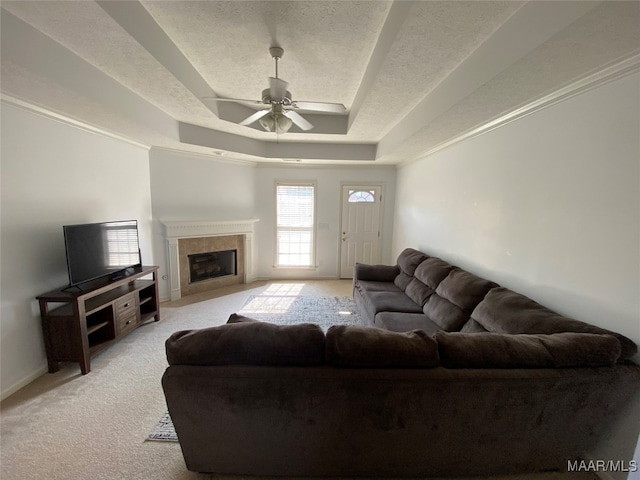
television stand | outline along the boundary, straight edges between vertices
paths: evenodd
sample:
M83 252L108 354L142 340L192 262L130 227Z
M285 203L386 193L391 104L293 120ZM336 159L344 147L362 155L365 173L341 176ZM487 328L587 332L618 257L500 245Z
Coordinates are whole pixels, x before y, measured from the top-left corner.
M106 278L93 281L84 285L82 290L72 291L67 287L55 290L37 297L39 304L49 373L53 373L59 370L59 361L79 362L82 375L90 372L90 357L152 319L156 322L160 320L157 274L158 266L144 266L135 268L133 272L117 280ZM151 279L141 278L151 276Z

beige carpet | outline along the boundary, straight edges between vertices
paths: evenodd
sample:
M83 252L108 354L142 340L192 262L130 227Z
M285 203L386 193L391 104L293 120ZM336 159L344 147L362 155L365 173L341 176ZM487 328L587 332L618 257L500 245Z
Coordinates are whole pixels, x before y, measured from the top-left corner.
M351 281L327 281L323 282L281 282L255 284L247 288L230 288L223 291L226 295L215 297L200 295L161 305L162 321L141 327L92 359L92 372L81 376L77 364L63 364L63 368L55 374L46 374L3 401L0 407L0 478L8 480L32 479L63 480L135 479L148 480L176 480L222 478L247 478L198 474L186 470L178 443L145 441L148 434L167 408L159 381L166 367L164 341L173 331L224 324L231 313L239 311L250 296L268 293L276 295L351 295ZM547 474L527 477L494 477L530 480L550 480L561 479L584 480L598 478L591 475L565 475Z

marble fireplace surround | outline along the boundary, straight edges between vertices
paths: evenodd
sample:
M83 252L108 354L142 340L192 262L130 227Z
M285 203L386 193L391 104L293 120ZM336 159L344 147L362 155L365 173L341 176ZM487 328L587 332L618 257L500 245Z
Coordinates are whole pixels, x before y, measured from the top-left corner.
M217 288L235 283L250 283L255 279L254 272L254 247L253 243L254 225L259 219L250 219L234 221L168 221L162 222L165 228L168 247L168 270L171 300L177 300L187 295ZM213 279L190 285L184 271L188 261L186 254L226 249L230 246L238 249L238 275L234 277L222 277L218 279Z

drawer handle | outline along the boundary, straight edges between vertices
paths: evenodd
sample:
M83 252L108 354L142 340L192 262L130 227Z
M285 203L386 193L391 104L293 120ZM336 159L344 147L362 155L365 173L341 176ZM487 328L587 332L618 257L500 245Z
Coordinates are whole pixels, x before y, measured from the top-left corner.
M126 325L129 325L131 322L131 320L130 320L126 322Z
M123 305L125 306L123 307L128 307L129 305L129 303L127 303Z

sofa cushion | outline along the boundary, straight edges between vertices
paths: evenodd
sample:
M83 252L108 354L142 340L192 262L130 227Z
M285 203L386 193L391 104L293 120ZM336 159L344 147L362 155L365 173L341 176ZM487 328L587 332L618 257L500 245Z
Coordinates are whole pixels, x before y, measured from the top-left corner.
M426 285L416 278L412 278L405 290L405 294L414 301L417 305L423 306L426 302L431 294L433 294L434 290Z
M489 331L499 333L520 334L524 333L535 334L548 334L566 332L606 334L615 336L621 344L621 359L630 359L637 351L637 347L633 341L620 334L576 320L565 317L539 304L530 298L500 286L491 290L471 314L471 318Z
M460 332L465 333L472 333L487 332L487 329L486 329L480 324L473 319L469 319L463 326L460 330Z
M431 320L439 326L441 330L452 331L458 331L468 320L469 314L456 305L434 293L429 299L425 305L423 311L427 316Z
M444 298L466 311L471 312L480 302L491 289L498 286L496 283L482 278L458 268L454 268L438 286L436 292L440 297Z
M403 272L399 272L401 273L394 279L394 284L399 287L400 291L404 291L413 278L413 277Z
M436 257L429 257L418 265L415 270L413 277L405 288L405 293L416 303L423 306L434 292L442 280L446 278L449 273L454 267L446 262Z
M435 290L438 286L449 274L449 273L454 267L440 258L434 257L430 257L423 261L415 270L414 275L419 281Z
M368 281L364 281L360 280L356 285L361 291L371 292L376 291L380 291L401 292L400 288L396 286L393 282L384 282Z
M456 332L438 332L433 336L437 342L442 365L448 368L536 368L553 367L553 359L551 355L538 339L528 335L505 335L486 333L467 334Z
M228 319L227 324L237 323L250 322L257 322L259 321L236 313L232 313Z
M537 335L541 342L547 349L553 357L555 367L586 367L609 366L614 365L621 355L621 344L614 336L606 334L599 334L566 332L548 335Z
M607 335L576 333L562 333L547 335L531 335L527 334L515 335L488 333L467 334L456 332L439 332L434 335L437 342L442 365L449 368L547 368L612 366L620 356L620 344L614 337Z
M407 248L402 251L398 257L397 262L400 272L393 282L403 291L404 291L411 280L418 265L426 259L428 258L428 255L412 248Z
M262 322L244 321L219 326L195 330L184 330L173 333L165 342L167 358L170 365L231 365L235 364L254 365L292 365L301 366L320 365L324 363L325 336L320 327L314 324L278 325Z
M434 367L439 364L437 343L425 332L418 330L405 333L398 333L375 328L348 326L331 326L327 332L326 337L326 359L328 364L344 367L379 368L417 368Z
M385 311L415 313L422 313L422 307L413 302L404 292L367 292L365 305L368 315L373 319L377 313Z
M363 280L377 282L392 282L400 272L398 265L391 266L387 265L374 265L364 264L356 262L353 272L354 274L354 280L359 281Z
M428 258L426 254L417 250L411 248L407 248L398 256L397 263L401 271L408 275L413 276L416 269L418 265Z
M471 313L476 306L492 288L497 287L496 283L484 279L458 268L453 268L437 287L434 295L430 296L424 307L424 313L444 330L451 331L459 331L469 319Z
M374 322L374 326L383 329L396 332L406 332L414 330L422 330L431 335L442 329L425 315L420 313L386 312L380 312L375 317Z

